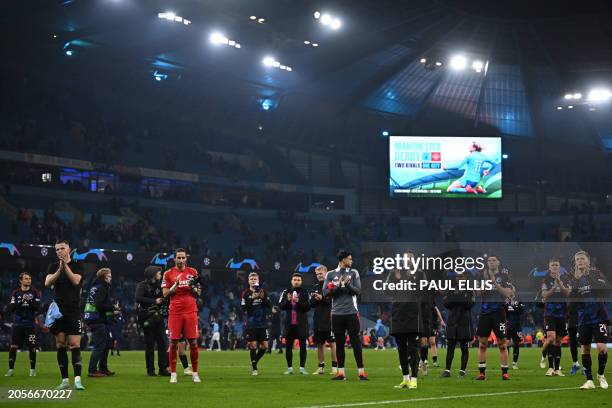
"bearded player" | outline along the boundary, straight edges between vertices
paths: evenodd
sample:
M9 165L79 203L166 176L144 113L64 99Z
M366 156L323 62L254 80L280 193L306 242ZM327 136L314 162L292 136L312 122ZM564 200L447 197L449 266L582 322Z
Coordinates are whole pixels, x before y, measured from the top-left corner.
M190 356L192 367L192 378L195 383L201 383L198 373L198 351L197 338L199 337L197 305L196 298L201 294L201 289L197 283L198 273L195 269L187 266L187 254L184 249L180 248L175 250L174 258L175 266L164 273L161 285L164 297L170 299L168 326L170 340L169 357L171 375L169 383L177 383L176 365L178 344L181 338L185 338L189 342Z

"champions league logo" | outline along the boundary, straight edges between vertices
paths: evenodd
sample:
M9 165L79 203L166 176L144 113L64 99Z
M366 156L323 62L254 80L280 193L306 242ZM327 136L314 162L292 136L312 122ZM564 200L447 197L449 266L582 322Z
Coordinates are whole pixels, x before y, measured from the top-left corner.
M316 262L310 263L312 264L305 265L301 262L296 266L295 271L301 273L308 273L311 269L316 268L321 265L320 263Z
M108 259L106 255L105 254L103 249L92 249L86 252L80 254L76 249L74 249L71 254L71 258L78 261L83 261L87 260L88 256L92 255L96 257L98 261L107 261Z
M245 265L249 265L252 270L257 270L260 268L259 267L257 263L254 259L250 259L248 258L243 260L239 262L234 262L234 258L231 258L226 265L227 268L232 269L243 269L244 264Z
M164 253L157 253L153 258L150 263L153 265L158 265L163 266L167 265L168 262L174 259L174 254L167 255Z
M4 248L4 249L8 250L9 254L12 256L19 256L21 255L19 251L15 245L11 243L0 243L0 249Z

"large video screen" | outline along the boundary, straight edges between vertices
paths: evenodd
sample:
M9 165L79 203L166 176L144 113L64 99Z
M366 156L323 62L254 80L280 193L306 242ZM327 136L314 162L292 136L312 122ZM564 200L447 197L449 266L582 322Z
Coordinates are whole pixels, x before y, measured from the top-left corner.
M394 197L433 197L456 198L502 198L502 150L500 137L448 137L422 136L391 136L389 147L390 169L389 177L390 195Z

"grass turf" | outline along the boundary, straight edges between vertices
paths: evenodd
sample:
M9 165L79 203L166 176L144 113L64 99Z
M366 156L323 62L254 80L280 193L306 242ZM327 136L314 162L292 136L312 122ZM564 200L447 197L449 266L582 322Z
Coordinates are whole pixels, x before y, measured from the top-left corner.
M539 369L540 349L521 349L519 370L510 370L511 381L502 382L499 367L498 350L489 348L487 378L486 382L475 382L477 349L470 349L470 359L467 378L461 380L456 377L461 351L456 349L452 378L439 378L443 368L433 368L430 361L429 376L419 378L418 390L398 389L392 387L402 381L396 350L376 351L368 349L365 353L366 370L370 378L369 382L358 382L351 349L347 351L347 382L330 381L331 375L283 375L285 368L285 356L275 353L265 355L259 365L259 377L251 377L248 351L200 352L200 373L203 383L195 384L180 371L179 384L168 384L168 377L149 377L145 375L143 351L123 352L120 357L109 357L109 367L117 373L114 377L90 379L84 376L85 391L75 391L70 401L44 401L48 407L78 404L79 408L96 407L156 407L176 405L186 406L233 407L302 407L369 402L372 407L383 401L406 400L402 402L385 403L384 406L452 407L497 406L501 404L511 406L590 407L612 405L612 390L578 390L585 378L580 374L569 376L570 361L568 349L564 348L562 363L568 377L544 377L545 370ZM6 400L7 389L53 389L59 382L59 373L54 352L38 353L37 378L27 378L29 368L27 351L18 354L14 378L0 377L0 402L7 406L38 406L39 402ZM316 367L316 351L309 350L307 369L311 373ZM0 367L7 367L8 353L3 352L0 358ZM89 359L89 353L83 353L84 369ZM570 388L549 392L538 391L552 388ZM439 353L442 364L446 353L443 348ZM593 352L593 365L596 373L597 357ZM294 363L298 358L298 350L294 350ZM495 393L512 392L504 396ZM612 380L609 367L608 378Z

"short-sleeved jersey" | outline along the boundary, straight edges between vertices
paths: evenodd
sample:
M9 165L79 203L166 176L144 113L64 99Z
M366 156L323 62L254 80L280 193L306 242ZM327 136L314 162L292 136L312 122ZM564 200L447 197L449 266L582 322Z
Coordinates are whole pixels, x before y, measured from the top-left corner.
M565 318L567 317L567 304L566 295L565 297L558 287L553 293L545 302L544 314L548 317ZM542 290L549 290L555 286L555 279L548 274L543 279L541 287ZM560 275L560 279L564 285L568 287L571 286L571 280L567 274Z
M14 326L33 327L35 326L35 316L40 306L41 298L40 292L35 289L31 288L25 291L24 292L20 287L12 292L9 307L14 313Z
M182 272L176 267L174 267L164 273L161 287L169 289L173 286L178 276L179 282L176 292L170 297L169 314L197 313L197 304L196 299L189 284L190 279L197 277L198 273L194 268L186 267Z
M79 319L81 312L81 291L83 282L83 278L78 285L73 285L69 280L64 271L62 271L57 281L53 284L54 296L54 300L58 306L60 311L63 315L72 319ZM68 263L68 266L74 274L82 275L82 269L81 264L73 260ZM53 262L48 269L48 274L53 274L59 269L59 262Z
M463 176L468 180L473 181L480 181L486 164L490 168L496 164L480 152L473 152L462 161L458 168L465 168Z
M252 297L253 293L249 287L242 292L241 299L241 307L245 310L247 319L246 322L246 329L267 328L268 326L267 314L269 313L270 303L266 289L260 289L264 296L253 299Z
M505 310L505 300L497 290L493 289L493 290L482 291L481 315L487 314L496 312L501 310ZM507 269L503 269L495 275L495 280L501 287L508 288L513 287L509 279L509 273Z
M606 303L602 299L606 285L605 278L596 270L591 269L588 273L575 280L575 286L572 290L572 296L580 299L577 303L577 326L605 323L609 322L606 307Z

